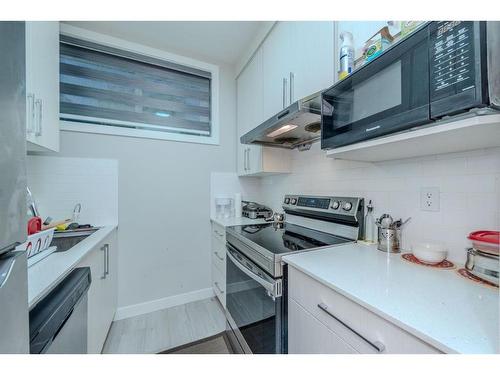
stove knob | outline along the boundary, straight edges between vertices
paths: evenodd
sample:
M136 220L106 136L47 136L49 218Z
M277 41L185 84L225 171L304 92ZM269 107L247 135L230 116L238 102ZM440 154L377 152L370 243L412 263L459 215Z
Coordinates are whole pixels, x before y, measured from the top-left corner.
M284 202L285 204L289 204L290 203L290 199L289 198L285 198Z
M334 201L332 204L331 208L335 210L339 208L340 204L338 201Z
M296 198L292 198L291 200L291 204L294 205L297 203L297 199Z
M343 210L348 211L350 211L352 207L352 203L348 202L345 202L343 206Z

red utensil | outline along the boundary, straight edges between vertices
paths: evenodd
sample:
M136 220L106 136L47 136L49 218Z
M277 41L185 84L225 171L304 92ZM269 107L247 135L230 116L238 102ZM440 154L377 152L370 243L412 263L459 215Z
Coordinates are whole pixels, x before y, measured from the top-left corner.
M32 217L28 222L27 229L28 235L31 235L41 231L42 225L42 219L39 217Z

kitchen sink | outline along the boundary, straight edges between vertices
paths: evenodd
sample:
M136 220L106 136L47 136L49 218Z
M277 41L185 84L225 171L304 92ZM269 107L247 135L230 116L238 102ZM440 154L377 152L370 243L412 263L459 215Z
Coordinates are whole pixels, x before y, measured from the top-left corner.
M56 252L64 252L70 249L98 230L100 228L89 228L84 230L69 230L62 232L55 232L50 246L57 246Z

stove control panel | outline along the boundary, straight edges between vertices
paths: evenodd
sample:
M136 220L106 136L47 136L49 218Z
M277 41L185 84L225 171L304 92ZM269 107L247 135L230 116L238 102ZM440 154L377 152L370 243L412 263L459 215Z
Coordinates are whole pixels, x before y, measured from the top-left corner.
M283 207L285 210L289 209L293 209L305 211L330 213L340 215L347 215L354 216L358 212L360 208L363 208L363 198L353 197L342 197L320 196L285 195L283 202Z

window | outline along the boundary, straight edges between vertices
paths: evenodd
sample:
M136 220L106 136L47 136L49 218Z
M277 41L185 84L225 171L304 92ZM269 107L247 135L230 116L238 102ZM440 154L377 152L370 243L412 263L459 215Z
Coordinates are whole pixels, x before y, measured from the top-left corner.
M212 73L145 55L74 38L69 36L61 35L60 56L60 118L64 124L70 122L69 130L87 131L110 134L189 141L204 143L218 143L214 138L212 107Z

